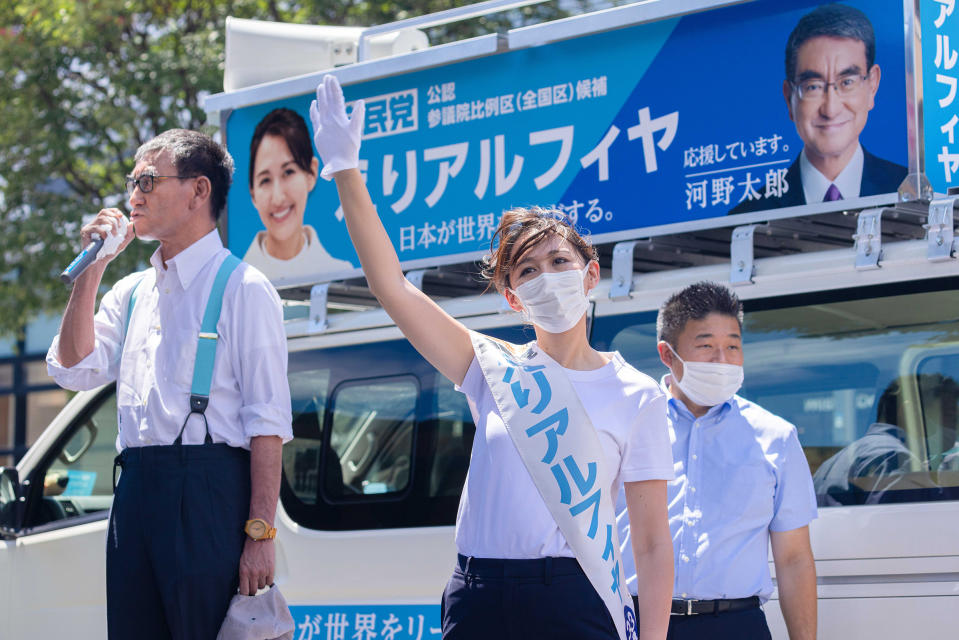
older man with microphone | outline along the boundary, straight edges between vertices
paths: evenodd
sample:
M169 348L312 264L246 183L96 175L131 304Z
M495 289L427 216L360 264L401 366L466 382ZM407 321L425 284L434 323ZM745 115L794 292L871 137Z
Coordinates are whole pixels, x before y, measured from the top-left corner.
M103 209L81 232L83 246L88 246L95 232L105 240L94 261L77 276L79 264L66 271L76 278L60 329L47 354L48 371L63 388L82 390L116 380L118 413L117 465L122 469L109 522L107 546L108 627L110 638L215 638L236 590L249 595L274 581L273 523L280 485L282 443L292 437L285 340L279 296L259 271L237 260L222 244L215 227L233 177L233 162L227 151L203 133L178 129L165 132L139 148L128 184L131 225L119 209ZM160 241L149 269L126 276L107 292L95 314L96 295L107 264L135 237Z

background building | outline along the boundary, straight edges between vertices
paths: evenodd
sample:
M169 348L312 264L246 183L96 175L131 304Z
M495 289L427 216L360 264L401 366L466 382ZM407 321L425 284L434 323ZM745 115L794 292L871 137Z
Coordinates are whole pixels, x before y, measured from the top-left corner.
M71 393L56 386L46 372L45 356L53 337L58 332L60 316L44 316L27 325L24 341L0 340L0 466L11 466L35 440L71 397Z

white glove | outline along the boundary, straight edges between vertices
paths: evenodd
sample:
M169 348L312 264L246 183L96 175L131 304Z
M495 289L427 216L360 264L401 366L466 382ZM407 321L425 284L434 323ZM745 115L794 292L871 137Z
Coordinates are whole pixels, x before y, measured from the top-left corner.
M126 237L129 223L125 216L121 216L113 219L117 221L111 225L101 225L99 228L100 236L104 238L104 242L97 254L97 260L103 259L116 253Z
M323 164L320 176L329 181L335 172L359 167L359 151L364 120L365 104L363 100L355 101L351 119L347 117L344 97L338 81L334 76L326 75L317 87L316 96L310 107L310 117L314 132L314 141Z

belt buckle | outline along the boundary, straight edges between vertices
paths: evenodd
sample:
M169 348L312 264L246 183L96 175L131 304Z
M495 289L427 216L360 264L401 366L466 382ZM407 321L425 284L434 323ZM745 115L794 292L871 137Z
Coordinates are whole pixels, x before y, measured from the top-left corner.
M694 603L700 602L700 600L694 599L681 599L680 601L685 603L685 611L675 612L670 615L685 615L683 616L699 615L698 612L693 611L693 607Z

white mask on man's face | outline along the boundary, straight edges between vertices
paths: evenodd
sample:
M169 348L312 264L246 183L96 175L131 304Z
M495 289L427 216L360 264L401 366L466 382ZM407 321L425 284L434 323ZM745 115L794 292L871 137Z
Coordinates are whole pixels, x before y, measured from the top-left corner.
M727 401L740 389L744 378L743 366L721 363L690 361L683 361L670 344L666 343L670 350L683 366L683 374L681 380L672 379L690 400L697 405L705 407L711 407Z
M582 270L573 269L559 272L545 272L511 290L523 307L523 313L528 321L550 333L563 333L575 326L585 313L589 305L584 289L584 282L589 270L589 264Z

